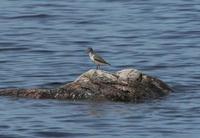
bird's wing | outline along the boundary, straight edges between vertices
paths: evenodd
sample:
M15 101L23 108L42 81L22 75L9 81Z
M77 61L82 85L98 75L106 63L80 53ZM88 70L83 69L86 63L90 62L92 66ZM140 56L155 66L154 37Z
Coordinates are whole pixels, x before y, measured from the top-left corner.
M110 65L109 63L105 61L102 57L95 53L94 60L95 60L102 63Z

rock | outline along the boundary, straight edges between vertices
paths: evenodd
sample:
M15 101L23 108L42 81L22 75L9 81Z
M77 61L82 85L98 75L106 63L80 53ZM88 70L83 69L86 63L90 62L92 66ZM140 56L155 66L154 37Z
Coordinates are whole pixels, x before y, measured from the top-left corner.
M58 88L52 89L0 89L0 96L10 96L25 97L41 99L60 99L67 100L65 99L76 100L80 99L101 100L121 101L128 102L141 102L146 100L155 99L168 95L172 90L169 86L160 80L150 76L146 75L139 71L135 69L126 69L119 71L115 73L110 73L105 71L99 70L93 70L93 69L84 73L73 82L67 84Z

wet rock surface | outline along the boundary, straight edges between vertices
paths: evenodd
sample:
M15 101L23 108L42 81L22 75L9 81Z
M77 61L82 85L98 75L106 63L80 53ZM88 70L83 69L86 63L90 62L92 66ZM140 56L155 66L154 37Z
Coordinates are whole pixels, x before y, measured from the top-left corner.
M156 78L147 75L135 69L126 69L119 71L115 73L110 73L105 71L99 70L93 70L93 69L84 73L80 76L74 81L70 83L68 83L63 86L53 89L18 89L14 88L10 89L0 89L0 96L10 96L23 97L41 99L59 99L68 100L66 99L75 100L87 99L92 100L109 100L114 101L135 102L139 102L152 99L156 99L167 95L173 90L169 86L162 81Z

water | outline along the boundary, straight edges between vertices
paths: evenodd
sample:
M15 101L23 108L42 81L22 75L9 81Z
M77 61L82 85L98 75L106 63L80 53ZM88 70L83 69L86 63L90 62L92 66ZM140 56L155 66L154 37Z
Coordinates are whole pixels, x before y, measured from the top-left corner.
M161 137L199 137L200 133L200 95L199 91L200 87L200 61L200 38L199 23L200 13L200 0L170 0L166 1L154 0L63 0L56 1L54 0L43 1L27 0L2 0L0 6L0 74L1 78L0 83L0 88L10 87L31 88L35 87L50 88L59 86L73 80L82 73L90 69L95 67L90 61L84 50L88 47L92 47L100 53L113 66L109 67L104 67L104 70L113 71L117 71L124 68L134 67L146 73L157 77L168 83L175 91L169 96L163 99L141 104L124 103L104 102L70 101L42 100L22 99L7 97L0 97L0 137L5 138L19 138L70 137L75 137L100 138L104 137L113 138L119 137L128 138L135 137L139 138L146 137L150 138Z

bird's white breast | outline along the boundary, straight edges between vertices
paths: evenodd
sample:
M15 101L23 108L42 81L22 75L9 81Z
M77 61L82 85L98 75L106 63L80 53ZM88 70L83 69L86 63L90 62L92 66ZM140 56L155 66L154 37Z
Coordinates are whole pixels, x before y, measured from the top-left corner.
M94 63L94 55L91 53L89 53L90 60L91 59Z
M94 61L94 56L96 56L91 53L89 53L89 56L92 61L97 65L104 65L104 63L99 62L95 60Z

